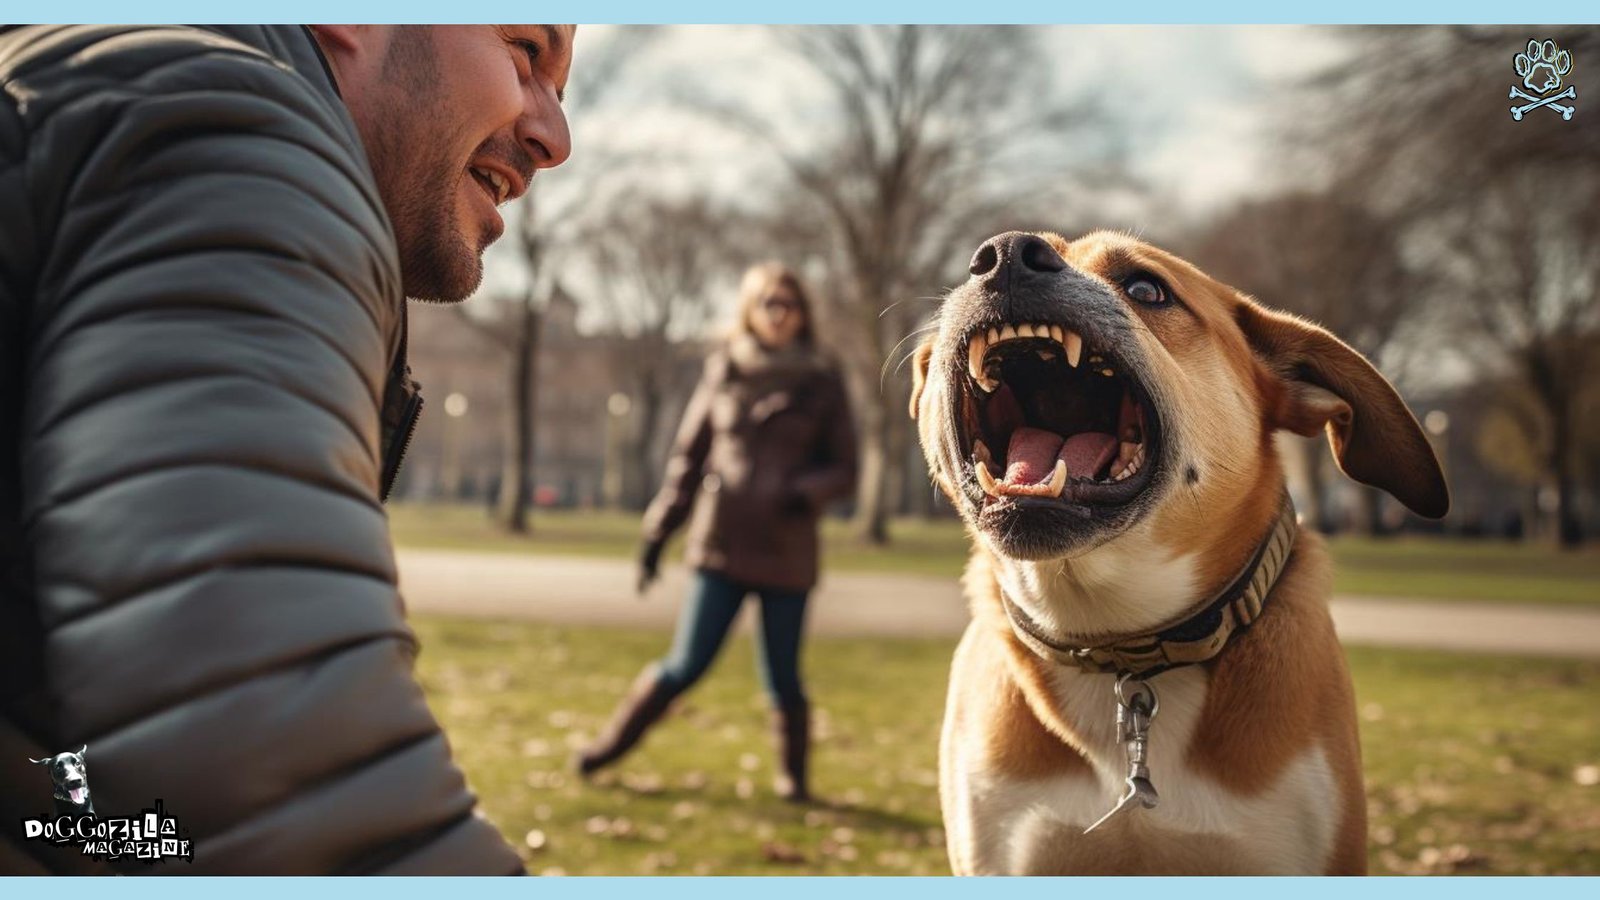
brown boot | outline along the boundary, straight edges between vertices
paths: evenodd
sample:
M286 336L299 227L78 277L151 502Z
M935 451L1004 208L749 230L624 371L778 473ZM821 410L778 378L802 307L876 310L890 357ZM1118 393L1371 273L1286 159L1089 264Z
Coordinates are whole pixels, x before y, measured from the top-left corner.
M780 797L793 803L807 803L811 801L807 773L809 746L810 716L808 703L803 701L798 704L777 708L773 715L773 729L779 747L782 772L778 779L777 790Z
M579 774L585 777L618 760L633 748L647 730L666 712L677 692L660 678L658 669L652 664L636 678L627 695L614 713L611 721L599 737L575 756L574 765Z

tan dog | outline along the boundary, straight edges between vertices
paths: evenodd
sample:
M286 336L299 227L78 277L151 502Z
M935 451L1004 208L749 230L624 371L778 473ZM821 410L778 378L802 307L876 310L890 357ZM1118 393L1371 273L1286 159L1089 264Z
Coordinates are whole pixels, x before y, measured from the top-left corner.
M917 352L913 408L930 470L965 518L975 546L965 580L974 618L955 654L941 746L941 801L955 873L1365 873L1365 807L1352 683L1327 610L1332 570L1320 539L1298 530L1272 435L1279 428L1310 436L1325 428L1342 471L1391 494L1421 515L1443 516L1449 495L1430 446L1394 389L1368 362L1325 330L1261 306L1174 256L1125 235L1097 232L1077 240L1012 232L987 241L972 260L973 277L944 301L935 338Z

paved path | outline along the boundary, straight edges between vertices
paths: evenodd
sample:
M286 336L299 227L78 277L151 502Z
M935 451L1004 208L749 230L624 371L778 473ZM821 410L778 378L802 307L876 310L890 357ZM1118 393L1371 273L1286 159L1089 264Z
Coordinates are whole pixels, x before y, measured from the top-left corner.
M624 560L403 549L399 555L402 590L411 611L587 624L666 627L673 622L688 583L688 571L680 565L665 566L665 574L642 601L634 595L635 565ZM1351 644L1422 647L1481 652L1600 658L1600 610L1423 601L1396 598L1337 596L1330 607L1341 638ZM894 636L959 636L967 621L967 611L956 580L923 576L836 572L827 574L814 596L808 622L815 633Z

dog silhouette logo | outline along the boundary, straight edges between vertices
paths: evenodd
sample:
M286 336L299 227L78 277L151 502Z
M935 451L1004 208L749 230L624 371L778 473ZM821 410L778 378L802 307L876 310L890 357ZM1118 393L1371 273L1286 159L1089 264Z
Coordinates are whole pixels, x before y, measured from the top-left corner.
M47 766L53 782L53 795L58 815L95 815L88 783L86 759L87 745L75 752L64 752L41 759L30 759L31 763Z
M1526 114L1542 106L1560 114L1563 120L1571 120L1575 112L1576 88L1570 84L1561 90L1564 81L1574 66L1571 52L1561 48L1552 40L1529 40L1526 49L1514 55L1513 68L1522 79L1521 87L1512 84L1508 99L1527 101L1524 105L1510 107L1513 120L1521 121ZM1559 104L1558 100L1572 100L1568 105Z

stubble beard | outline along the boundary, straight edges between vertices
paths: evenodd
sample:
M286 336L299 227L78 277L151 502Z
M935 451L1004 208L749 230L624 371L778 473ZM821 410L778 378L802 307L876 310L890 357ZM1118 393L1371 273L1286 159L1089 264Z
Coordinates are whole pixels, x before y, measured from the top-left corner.
M405 296L419 300L447 303L463 301L475 291L482 278L481 248L470 245L456 217L457 188L463 175L461 163L450 157L461 138L451 119L441 85L439 59L427 26L402 26L395 35L383 64L383 78L388 87L378 108L369 158L379 190L395 232Z

